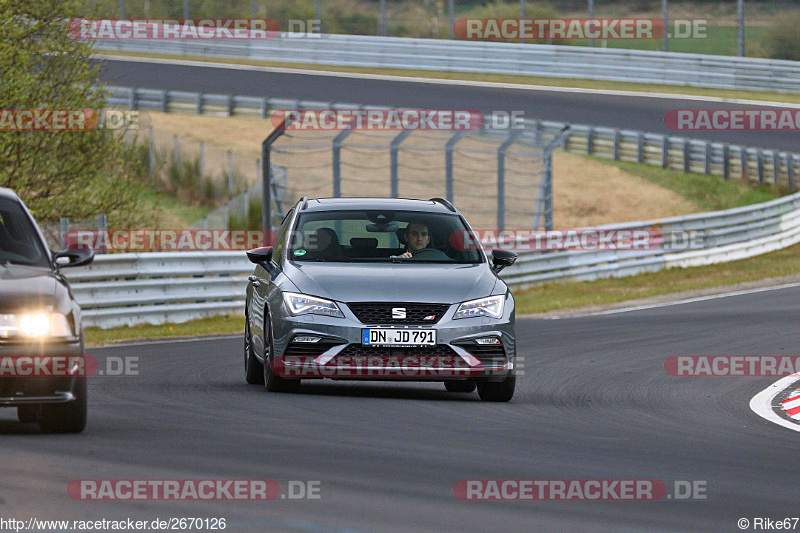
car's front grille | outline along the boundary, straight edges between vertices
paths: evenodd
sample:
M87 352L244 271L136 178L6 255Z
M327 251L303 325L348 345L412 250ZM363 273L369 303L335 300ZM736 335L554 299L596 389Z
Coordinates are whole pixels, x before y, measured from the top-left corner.
M344 342L326 341L320 341L315 343L310 343L290 342L285 349L285 355L309 355L316 356L322 354L331 348Z
M449 304L415 303L358 302L346 304L363 324L435 324L440 320L449 307ZM405 318L393 318L393 309L402 309L405 314Z
M352 356L385 356L392 355L401 356L405 355L412 356L442 356L455 355L455 351L449 345L438 345L418 347L402 347L366 346L354 343L347 346L339 355Z

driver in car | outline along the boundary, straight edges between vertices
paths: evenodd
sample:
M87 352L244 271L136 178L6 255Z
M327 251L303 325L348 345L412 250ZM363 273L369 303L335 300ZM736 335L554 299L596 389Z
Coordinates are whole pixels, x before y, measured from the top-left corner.
M412 258L412 256L429 245L431 237L427 225L424 223L416 221L412 221L405 229L405 238L407 245L407 250L397 257L401 258Z

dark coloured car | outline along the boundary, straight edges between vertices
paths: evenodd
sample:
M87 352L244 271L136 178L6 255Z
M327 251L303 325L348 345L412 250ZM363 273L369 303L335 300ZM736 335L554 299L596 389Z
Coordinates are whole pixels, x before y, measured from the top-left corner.
M85 428L87 416L87 391L84 360L84 347L79 306L75 301L67 282L60 272L61 268L88 264L94 258L91 251L71 251L55 253L50 251L33 217L19 197L11 190L0 187L0 407L16 407L20 421L27 423L38 422L44 432L80 432Z
M348 379L441 381L452 393L477 391L482 400L509 401L515 392L515 359L514 300L507 285L497 276L500 269L513 263L517 255L506 251L494 251L491 264L479 244L464 237L472 234L468 223L453 205L442 199L421 200L372 198L302 199L284 218L273 246L251 250L246 254L256 266L247 288L244 358L246 379L251 384L263 383L269 391L294 391L303 379Z

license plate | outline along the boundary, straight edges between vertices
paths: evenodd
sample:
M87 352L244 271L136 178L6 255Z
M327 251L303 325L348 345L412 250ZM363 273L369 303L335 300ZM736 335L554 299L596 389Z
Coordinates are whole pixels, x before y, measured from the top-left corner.
M373 346L411 346L432 345L436 345L436 330L424 329L407 329L385 328L366 328L362 330L362 344Z

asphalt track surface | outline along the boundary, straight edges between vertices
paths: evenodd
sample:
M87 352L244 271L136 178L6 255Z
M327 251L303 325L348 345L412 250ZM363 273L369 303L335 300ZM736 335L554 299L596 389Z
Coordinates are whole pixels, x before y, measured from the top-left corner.
M662 364L669 355L703 354L778 355L796 354L800 339L797 316L800 287L617 314L546 321L519 319L518 332L525 373L510 404L481 403L476 394L447 393L441 384L330 382L304 384L298 394L274 394L244 383L240 337L106 348L89 351L103 364L106 357L139 357L139 376L90 378L90 421L83 435L40 435L36 426L17 423L12 410L0 410L0 517L70 519L165 519L171 517L226 517L229 531L398 531L737 531L738 518L786 518L800 515L800 456L797 433L762 420L748 408L749 399L776 378L680 378L667 375ZM674 480L706 481L707 500L639 502L464 502L453 496L453 485L460 479L660 479L670 488ZM89 479L275 479L285 491L288 480L320 480L320 500L252 502L88 502L71 500L65 491L69 480Z
M664 123L664 115L670 109L751 109L760 107L718 102L622 95L593 94L501 88L486 86L463 86L353 78L314 74L300 74L176 65L130 61L104 60L101 81L114 85L211 93L283 98L430 109L475 109L486 113L497 110L508 111L524 111L524 117L630 129L768 148L800 152L800 138L797 131L769 132L669 132Z

